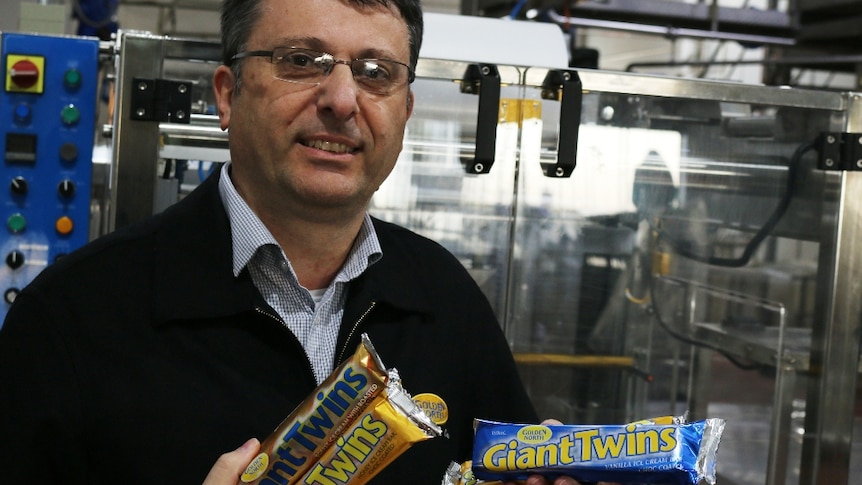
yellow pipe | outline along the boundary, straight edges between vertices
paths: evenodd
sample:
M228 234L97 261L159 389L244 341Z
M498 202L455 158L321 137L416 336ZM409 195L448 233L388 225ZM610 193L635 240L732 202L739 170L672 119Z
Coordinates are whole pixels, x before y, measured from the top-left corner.
M515 363L529 365L560 365L576 367L633 367L633 358L626 356L586 355L576 355L533 353L514 353Z

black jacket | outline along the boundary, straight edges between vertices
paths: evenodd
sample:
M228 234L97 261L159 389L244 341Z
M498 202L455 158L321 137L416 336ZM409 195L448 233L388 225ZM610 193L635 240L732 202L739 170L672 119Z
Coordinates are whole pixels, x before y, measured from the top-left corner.
M158 216L103 237L49 267L18 296L0 333L0 483L57 484L199 484L220 454L232 450L252 436L264 439L316 385L301 343L276 318L257 291L246 271L233 278L229 222L218 193L218 175L212 176L193 193ZM355 351L361 332L367 332L386 365L398 369L408 393L437 393L448 406L447 438L436 438L416 445L379 475L375 483L424 483L438 485L448 461L468 459L472 444L472 418L477 417L522 422L535 422L536 415L522 386L505 339L485 297L457 260L436 243L394 225L374 220L384 257L350 285L336 357L338 363Z

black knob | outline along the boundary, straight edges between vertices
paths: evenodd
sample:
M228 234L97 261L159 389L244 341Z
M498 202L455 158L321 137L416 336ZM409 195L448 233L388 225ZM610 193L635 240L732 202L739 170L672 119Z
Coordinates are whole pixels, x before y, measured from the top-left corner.
M75 193L75 184L71 180L65 179L58 184L58 192L60 196L64 198L69 199L73 197Z
M18 195L25 195L28 191L28 183L26 179L22 176L18 176L13 178L10 184L10 189L13 194Z
M21 251L17 250L13 250L7 254L6 261L7 266L14 270L20 268L24 263L25 259L24 255Z

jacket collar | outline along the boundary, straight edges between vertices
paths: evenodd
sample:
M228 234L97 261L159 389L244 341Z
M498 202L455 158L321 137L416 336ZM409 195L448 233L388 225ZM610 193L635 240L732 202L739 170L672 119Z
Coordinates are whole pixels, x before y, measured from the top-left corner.
M156 217L155 251L157 255L153 266L154 298L152 305L155 325L175 320L222 317L252 310L256 307L267 307L245 269L236 279L232 272L232 244L229 219L220 197L218 187L221 170L216 170L194 191ZM356 280L350 283L349 298L372 300L412 312L431 313L432 307L427 296L426 282L417 280L415 268L411 263L415 256L395 234L406 229L372 218L384 256L369 268Z
M406 232L406 229L371 217L382 249L382 257L359 278L351 283L350 293L364 293L369 298L407 311L423 313L432 313L433 308L428 298L430 288L425 285L440 283L438 282L428 282L418 277L421 273L412 259L418 256L409 247L405 246L404 239L397 236L398 231Z
M229 220L221 201L218 189L220 170L214 170L212 174L197 189L156 217L161 220L155 238L155 249L159 254L153 266L154 295L153 308L154 322L159 323L177 319L216 317L233 314L254 308L258 293L246 271L236 278L232 275L232 252Z

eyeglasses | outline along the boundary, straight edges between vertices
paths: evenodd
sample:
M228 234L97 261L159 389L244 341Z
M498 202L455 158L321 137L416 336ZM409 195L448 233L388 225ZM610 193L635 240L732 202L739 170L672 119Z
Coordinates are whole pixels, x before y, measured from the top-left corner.
M414 81L416 75L411 68L405 64L387 59L363 59L341 60L327 53L303 48L287 47L278 47L270 51L249 51L236 54L230 60L236 60L249 57L268 57L272 67L273 76L277 79L292 83L308 85L319 85L331 72L336 64L342 64L350 67L354 80L361 89L374 94L389 95L401 87Z

